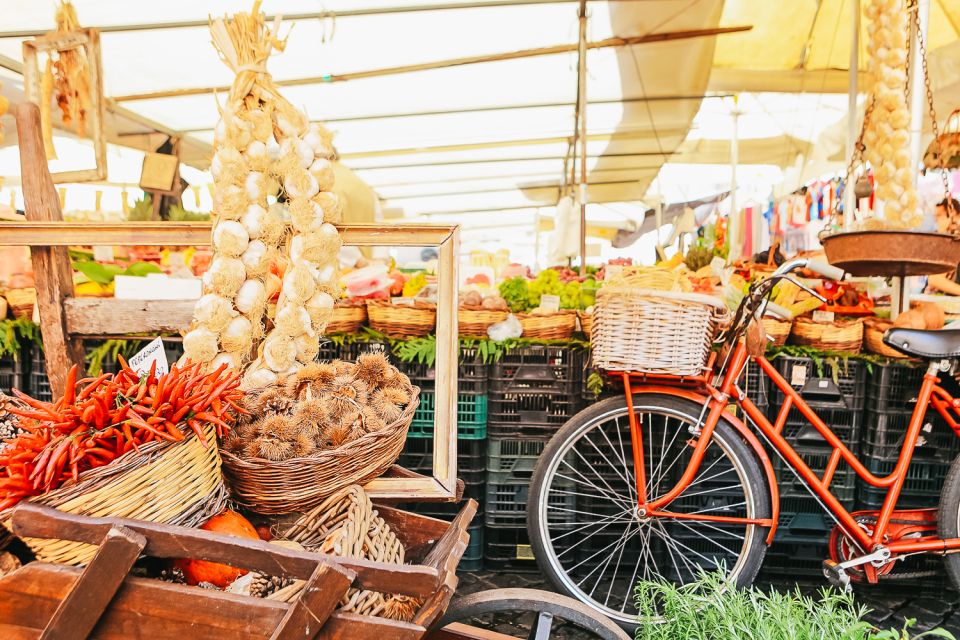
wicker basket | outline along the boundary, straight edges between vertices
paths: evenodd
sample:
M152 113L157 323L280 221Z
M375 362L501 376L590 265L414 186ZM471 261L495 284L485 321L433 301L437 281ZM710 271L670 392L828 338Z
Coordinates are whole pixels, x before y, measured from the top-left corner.
M398 458L405 444L407 432L419 402L419 388L411 387L411 400L398 420L379 431L368 433L338 448L319 452L308 457L275 462L257 458L244 459L223 450L224 471L234 500L258 513L270 515L282 514L312 509L329 496L352 484L363 484L383 474Z
M765 333L769 337L771 346L783 346L786 342L791 333L792 325L792 321L784 321L769 317L763 317L762 323Z
M509 312L505 311L486 309L480 306L473 306L461 305L457 311L459 336L465 337L486 338L488 328L492 325L503 321L507 319Z
M867 351L879 355L891 358L908 358L909 356L887 345L883 341L883 337L886 331L894 325L891 321L878 318L868 318L863 321L864 329L864 342Z
M68 513L97 517L114 517L190 527L198 526L225 508L227 495L221 472L221 459L215 446L204 447L196 436L190 435L178 443L151 443L141 448L141 453L130 452L111 464L81 473L79 483L62 487L33 499L35 503L53 507ZM96 546L63 540L26 538L25 542L42 561L70 565L86 564L98 550ZM208 427L207 442L215 442L215 432ZM13 510L8 510L0 519L4 523L8 521Z
M577 311L577 315L579 322L581 331L589 338L591 335L593 320L593 314L585 311Z
M598 295L594 311L591 337L594 365L599 369L615 371L631 371L684 376L702 373L718 329L729 317L729 313L720 299L698 294L676 293L619 287L605 287Z
M398 338L420 337L425 336L434 331L436 324L436 305L417 301L412 305L395 305L385 300L367 300L367 310L370 327L391 337Z
M7 290L4 295L15 318L24 318L29 319L33 317L33 312L37 299L36 289L32 287L13 289Z
M794 322L791 334L791 341L795 344L813 347L819 349L844 352L857 353L861 351L864 331L863 319L849 320L840 320L830 323L819 323L807 318L798 318Z
M562 310L548 315L526 314L515 314L522 326L522 337L534 339L553 340L569 339L575 331L577 318L576 312L572 310Z
M367 308L365 302L338 302L334 308L333 314L324 331L326 333L355 333L362 327L367 318Z

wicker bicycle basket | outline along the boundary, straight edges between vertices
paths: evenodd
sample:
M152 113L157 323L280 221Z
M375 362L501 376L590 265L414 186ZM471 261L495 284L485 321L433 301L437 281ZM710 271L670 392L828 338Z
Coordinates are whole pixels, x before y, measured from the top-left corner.
M241 458L227 451L222 451L224 471L234 500L255 512L270 515L283 514L311 509L342 488L354 484L363 484L383 474L398 458L405 444L407 432L419 402L419 387L410 386L411 400L398 419L381 430L368 433L335 449L325 450L306 457L277 461L271 461L259 458Z
M524 313L516 315L522 326L522 337L527 338L549 340L556 340L569 339L575 331L577 318L576 312L571 310L561 310L548 315L528 314Z
M591 339L595 366L603 370L618 371L632 371L683 376L700 374L703 370L718 330L730 315L721 301L710 296L621 287L608 288L599 292L594 311Z
M864 322L864 343L867 351L879 355L891 358L908 358L907 355L887 345L883 341L883 337L886 331L894 325L891 321L878 318L867 318Z
M795 344L813 347L818 349L856 353L861 352L864 332L864 325L862 320L838 320L831 323L816 322L808 318L797 318L794 322L791 334L791 340Z
M325 329L325 333L354 333L358 331L367 320L367 309L365 303L361 302L339 302L334 306L333 314Z
M462 305L457 309L459 336L466 337L486 338L488 328L492 325L506 320L509 314L505 311L486 309L480 306L473 306Z
M411 305L395 305L385 300L367 300L367 307L368 318L370 327L391 337L398 338L420 337L428 335L436 328L436 305L418 301Z
M225 509L227 495L221 472L221 460L215 445L216 437L213 428L206 428L207 447L193 434L176 443L149 443L141 448L141 454L133 451L105 466L83 472L76 484L66 485L31 500L36 503L52 507L67 513L97 517L114 517L190 527L198 526ZM70 565L85 565L97 551L97 546L63 540L26 538L25 542L42 561ZM0 515L0 522L7 523L13 510Z

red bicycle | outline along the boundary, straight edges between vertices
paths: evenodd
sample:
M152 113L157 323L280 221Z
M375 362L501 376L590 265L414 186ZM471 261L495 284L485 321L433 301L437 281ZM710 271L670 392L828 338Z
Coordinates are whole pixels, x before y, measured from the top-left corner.
M785 278L806 289L790 272L804 267L831 279L842 280L843 272L831 266L796 259L783 265L770 278L754 285L740 305L729 328L721 338L723 346L701 375L684 378L628 372L609 373L623 386L623 396L604 400L575 415L547 445L533 474L527 524L533 549L543 571L559 589L628 627L638 622L631 595L639 579L689 583L703 571L723 570L738 587L752 583L776 531L780 506L777 476L766 450L775 452L818 500L836 523L831 540L831 558L824 562L824 574L833 584L848 589L851 580L874 582L889 574L900 560L916 554L942 554L951 580L960 587L960 582L960 501L960 462L954 460L942 490L938 508L902 510L895 509L927 411L936 411L960 437L960 403L942 385L960 357L960 330L931 331L892 329L884 336L887 344L929 363L894 471L884 478L874 475L761 353L748 354L747 331L757 331L757 319L768 313L789 318L789 312L768 302L773 287ZM879 512L849 512L831 492L831 481L841 464L849 465L865 482L888 492ZM829 458L824 472L817 474L790 444L783 430L791 411L799 412L823 440ZM772 422L746 395L739 382L751 358L786 398ZM730 412L731 404L740 409L745 421Z

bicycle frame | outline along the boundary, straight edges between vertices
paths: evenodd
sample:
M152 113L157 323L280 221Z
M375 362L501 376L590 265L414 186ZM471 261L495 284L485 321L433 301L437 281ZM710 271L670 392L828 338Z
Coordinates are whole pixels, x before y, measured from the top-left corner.
M764 356L754 358L761 369L786 396L773 424L737 386L736 381L748 361L746 345L740 340L730 355L725 369L711 381L709 375L683 379L669 376L649 376L626 373L618 374L622 378L628 407L635 466L639 514L651 517L774 527L776 522L772 519L677 513L666 510L671 502L683 493L696 477L715 428L730 403L735 403L754 422L761 433L831 512L845 532L865 554L882 547L893 555L923 552L946 552L960 550L960 538L942 539L931 536L907 540L897 540L884 544L885 537L910 464L928 406L936 409L960 438L960 425L949 412L960 408L960 402L938 385L939 362L931 363L925 375L899 458L891 474L881 478L871 473ZM677 484L663 496L650 500L646 494L646 471L644 467L642 434L633 406L634 387L630 378L638 375L645 381L654 381L663 385L697 386L705 397L704 414L690 460ZM845 462L869 485L888 489L872 535L859 526L853 516L829 490L840 462ZM781 433L791 408L796 408L820 434L833 450L822 478L812 471ZM771 495L777 496L776 487L771 487Z

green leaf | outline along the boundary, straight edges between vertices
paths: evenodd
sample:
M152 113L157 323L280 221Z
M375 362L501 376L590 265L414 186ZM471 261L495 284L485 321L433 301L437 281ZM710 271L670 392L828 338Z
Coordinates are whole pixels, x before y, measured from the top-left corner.
M123 272L121 268L115 265L108 265L90 261L73 262L73 268L79 271L92 281L102 285L108 285L114 280L115 276Z
M122 273L122 275L142 277L152 273L163 273L157 264L146 262L136 262L130 264Z

